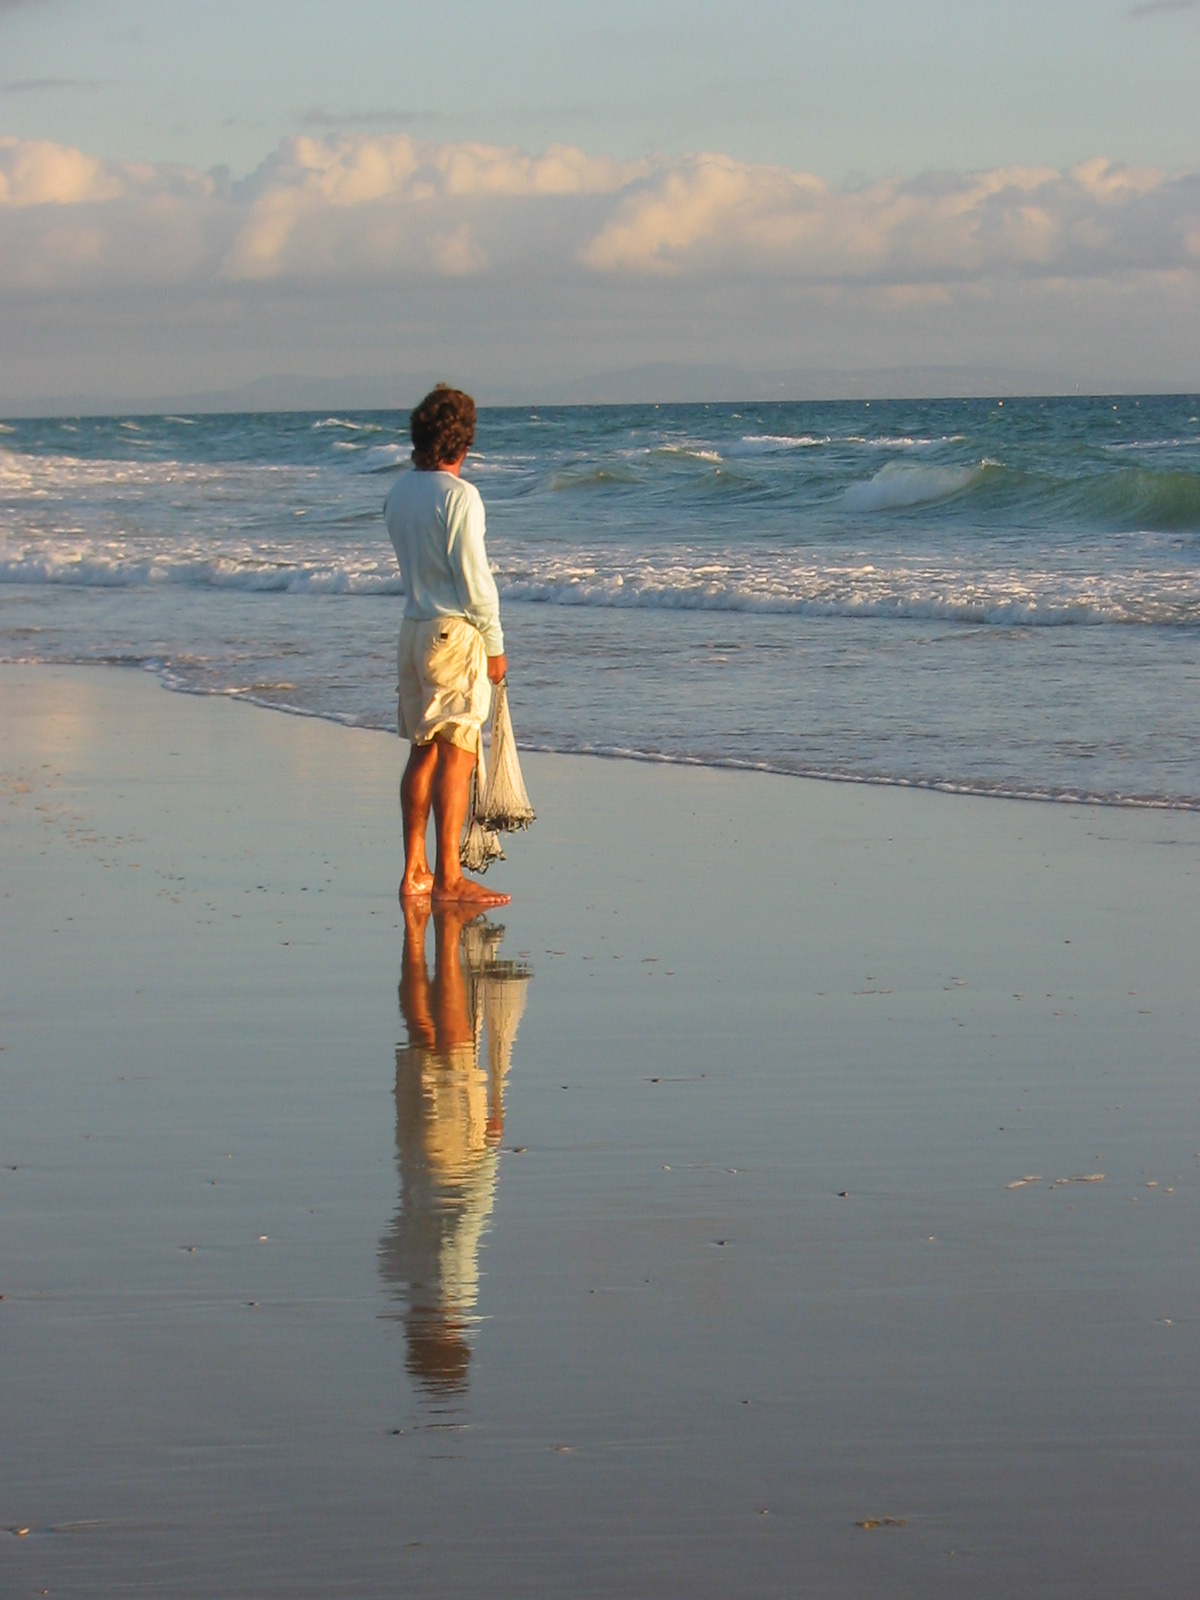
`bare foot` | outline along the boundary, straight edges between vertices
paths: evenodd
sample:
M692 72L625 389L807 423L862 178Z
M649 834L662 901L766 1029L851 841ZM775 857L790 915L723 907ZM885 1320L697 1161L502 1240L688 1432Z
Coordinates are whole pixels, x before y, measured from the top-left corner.
M451 883L432 887L432 901L434 905L457 903L479 908L503 905L510 902L512 896L493 891L470 879L460 878Z
M435 926L451 939L456 939L465 928L478 921L483 917L483 912L479 907L468 902L456 901L447 901L439 904L434 915ZM432 909L430 901L423 902L422 912L426 919Z
M429 896L401 898L401 905L405 923L406 935L414 948L419 947L423 950L425 934L432 912Z

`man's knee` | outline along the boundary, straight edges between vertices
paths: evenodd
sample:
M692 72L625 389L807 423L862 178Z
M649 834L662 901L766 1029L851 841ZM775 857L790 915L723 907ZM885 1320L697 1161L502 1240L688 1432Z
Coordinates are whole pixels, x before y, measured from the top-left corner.
M437 781L445 780L453 782L468 776L475 766L477 758L476 751L465 748L448 737L438 734L433 741L437 751L436 763Z
M404 774L405 781L411 781L426 772L431 772L437 760L437 749L434 740L426 744L412 743Z
M437 755L436 747L432 743L425 745L413 744L401 781L400 789L401 803L406 808L428 808L436 773Z

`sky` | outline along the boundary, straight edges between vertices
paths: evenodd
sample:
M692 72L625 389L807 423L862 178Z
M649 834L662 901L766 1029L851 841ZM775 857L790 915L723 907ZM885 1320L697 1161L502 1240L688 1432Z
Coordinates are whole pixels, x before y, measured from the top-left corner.
M415 389L442 376L491 401L1200 389L1200 0L809 0L656 0L463 0L451 8L378 0L0 0L0 411L161 403L404 404Z

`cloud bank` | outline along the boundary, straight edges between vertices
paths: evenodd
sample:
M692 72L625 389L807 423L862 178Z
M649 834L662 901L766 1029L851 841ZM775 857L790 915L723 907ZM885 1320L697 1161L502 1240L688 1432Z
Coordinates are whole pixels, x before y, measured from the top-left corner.
M1129 15L1136 19L1186 11L1193 11L1200 8L1200 0L1142 0L1130 7Z
M455 376L495 396L602 395L588 376L661 368L735 371L736 393L779 392L775 379L820 371L821 394L837 393L837 372L889 369L886 393L914 383L988 390L1005 373L1005 387L1193 388L1200 384L1200 173L1160 173L1097 157L1069 168L1010 167L968 172L936 171L837 188L801 170L740 162L720 152L619 161L564 145L533 154L515 148L344 128L286 139L247 177L159 163L124 164L51 142L0 136L0 339L6 349L0 403L11 407L231 389L271 373L326 379Z
M502 281L774 279L809 285L864 285L932 293L958 285L1015 279L1084 279L1200 273L1200 175L1134 170L1098 157L1066 170L1017 167L965 173L932 172L841 191L802 171L741 163L719 153L624 163L559 146L535 156L483 143L426 143L409 134L344 133L287 140L245 180L169 166L119 164L49 142L0 138L0 293L253 284L332 289L438 278Z

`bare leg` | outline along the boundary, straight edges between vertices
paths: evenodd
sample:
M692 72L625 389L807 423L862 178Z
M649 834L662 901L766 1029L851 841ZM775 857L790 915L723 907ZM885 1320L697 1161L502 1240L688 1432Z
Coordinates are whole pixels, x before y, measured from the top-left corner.
M438 757L437 741L424 745L413 744L401 785L401 798L405 853L405 868L400 893L402 899L428 895L433 887L433 875L427 862L426 838Z
M463 959L462 936L464 927L482 914L475 906L459 902L450 902L434 910L435 944L435 974L432 987L431 1000L439 1049L448 1051L459 1045L474 1043L475 1033L469 1003L469 994Z
M433 741L438 753L432 788L432 804L437 842L437 858L432 891L433 904L455 901L482 907L509 903L510 896L489 890L462 875L459 854L461 837L468 810L470 782L476 759L475 754L438 737Z
M430 987L425 951L425 936L431 912L429 900L426 896L419 898L407 898L402 902L405 927L399 993L400 1005L408 1030L410 1043L428 1047L435 1046L436 1030L431 1004Z

